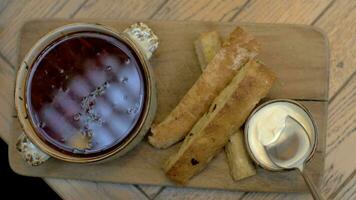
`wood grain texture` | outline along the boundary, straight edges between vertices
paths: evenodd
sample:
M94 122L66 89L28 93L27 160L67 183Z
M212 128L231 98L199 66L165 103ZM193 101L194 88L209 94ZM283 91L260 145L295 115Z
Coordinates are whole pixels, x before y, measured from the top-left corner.
M352 0L336 0L331 8L326 11L322 17L316 22L315 26L319 27L324 30L327 35L329 39L331 59L330 60L330 86L329 97L331 98L339 89L352 74L356 72L356 61L355 57L356 53L356 35L355 37L356 29L356 1Z
M157 200L174 199L197 200L201 199L214 200L218 200L222 199L227 200L231 199L232 200L238 199L249 200L284 200L288 199L299 200L311 200L313 199L311 195L307 193L270 193L258 192L260 193L252 192L248 192L246 193L233 191L211 190L196 189L186 188L176 188L166 187L156 198ZM355 195L348 191L344 191L348 196Z
M85 0L75 0L71 1L61 0L56 1L50 0L11 0L7 5L6 9L0 13L0 24L5 27L0 34L0 52L14 65L16 65L16 57L18 48L17 47L17 41L20 29L24 22L36 18L61 18L70 17L78 8Z
M325 196L335 196L338 191L345 184L349 184L347 183L353 180L348 180L349 177L356 172L356 161L354 153L355 149L356 133L356 76L353 76L350 82L329 105L329 121L327 147L325 169L325 173L322 186L322 190ZM352 192L356 192L355 187Z
M128 1L126 0L88 0L84 5L73 18L89 18L93 19L98 18L112 19L116 20L125 19L125 20L132 19L136 19L136 20L149 18L159 9L161 5L165 3L165 0L149 0L151 1L133 0Z
M10 136L11 122L14 114L13 109L13 99L12 94L14 85L15 74L13 68L1 58L0 59L0 79L2 82L2 84L0 84L0 103L1 107L0 118L0 137L7 143L8 143Z
M56 191L63 199L74 200L82 199L89 200L93 199L108 200L115 199L124 200L128 199L137 200L144 200L148 198L136 188L132 185L115 184L105 183L101 183L85 181L70 180L58 179L51 179L51 185L55 186Z
M11 0L4 0L0 1L0 13L2 13L2 11L6 8L10 1ZM1 27L1 23L0 25Z
M219 21L223 22L230 21L231 17L232 19L248 1L246 0L228 0L224 1L218 0L213 0L209 1L203 0L193 0L195 1L187 0L182 0L178 1L174 0L168 0L162 7L151 19L168 20L188 20L211 21Z
M242 199L245 200L289 200L287 199L296 200L313 200L312 196L310 194L306 193L294 193L290 194L282 193L246 193L248 194L244 195Z
M241 21L263 23L284 23L311 24L319 15L333 0L315 0L311 1L307 0L294 0L296 1L276 0L271 1L267 0L251 0L246 6L239 14L236 18L232 19L234 21Z
M242 192L233 191L215 190L194 189L190 188L177 188L167 187L154 199L159 200L218 200L222 199L227 200L233 200L240 199L245 194Z
M348 182L340 188L339 189L334 195L330 196L330 199L336 199L351 200L356 199L356 171L354 171L350 176Z
M356 54L356 39L354 35L356 31L356 1L336 0L333 4L316 23L315 25L323 29L327 34L329 38L331 51L330 80L329 94L330 100L329 113L330 113L328 122L329 126L327 141L326 171L322 185L323 192L331 199L353 199L356 192L356 188L352 185L356 184L354 177L356 169L356 164L355 160L350 152L354 152L353 142L350 142L356 140L355 114L356 112L355 96L356 82L355 78L356 68L355 69L356 61L353 56Z
M146 195L148 197L151 199L153 199L165 188L161 186L147 185L138 185L138 186Z

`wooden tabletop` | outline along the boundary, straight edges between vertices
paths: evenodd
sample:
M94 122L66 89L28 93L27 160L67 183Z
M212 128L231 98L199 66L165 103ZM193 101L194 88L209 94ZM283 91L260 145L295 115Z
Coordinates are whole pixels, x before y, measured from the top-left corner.
M326 157L325 170L321 189L323 196L327 199L356 199L356 161L355 157L356 145L356 61L355 57L356 53L356 0L276 0L272 1L264 0L193 0L141 0L37 0L0 0L0 128L0 137L8 142L12 117L13 101L12 97L15 68L17 64L18 40L19 30L24 22L32 19L61 18L82 18L122 20L128 19L147 20L181 20L216 21L308 24L321 28L329 38L330 46L330 66L329 107ZM309 194L263 193L250 193L214 190L202 190L152 186L115 184L69 180L49 179L44 179L63 199L208 199L313 199Z

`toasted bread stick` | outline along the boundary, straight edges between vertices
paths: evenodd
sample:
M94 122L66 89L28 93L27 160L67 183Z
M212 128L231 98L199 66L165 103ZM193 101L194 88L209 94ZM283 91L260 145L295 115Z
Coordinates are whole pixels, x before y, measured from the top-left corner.
M225 149L227 161L230 169L230 173L233 179L236 181L252 176L256 174L256 168L247 152L244 141L244 134L242 129L240 129L230 136L229 142L225 145ZM221 47L221 40L219 34L215 31L200 34L199 38L194 42L195 46L195 50L197 54L202 71L203 71L206 66L213 58L216 53Z
M236 181L252 176L256 174L256 168L247 151L245 146L243 129L242 131L241 127L240 129L232 134L228 142L225 146L225 150L230 170L230 173L233 179Z
M203 71L213 58L221 47L222 43L221 44L221 39L217 31L213 31L209 32L201 33L198 38L194 43L196 53L199 61L200 66L202 70Z
M230 35L228 40L223 44L221 48L211 61L198 79L169 115L159 124L154 124L151 128L151 134L149 137L149 143L158 148L166 148L179 141L184 138L194 125L208 109L214 99L231 81L242 66L257 55L259 47L255 39L238 26Z
M275 80L274 74L265 66L252 60L244 66L225 89L215 98L208 111L199 121L188 135L177 153L171 156L166 163L165 171L167 176L174 181L180 184L184 184L192 177L201 171L217 153L219 153L227 143L231 135L237 131L242 125L252 110L261 99L266 96L272 85Z

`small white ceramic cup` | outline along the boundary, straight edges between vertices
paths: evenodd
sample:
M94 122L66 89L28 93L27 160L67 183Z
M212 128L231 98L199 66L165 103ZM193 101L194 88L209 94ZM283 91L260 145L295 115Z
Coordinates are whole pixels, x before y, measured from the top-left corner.
M245 142L247 149L248 152L253 161L258 165L265 169L272 171L279 171L288 170L277 166L269 166L265 164L264 163L261 159L259 154L255 154L251 147L250 140L250 130L249 125L250 127L251 120L256 113L261 109L271 104L279 102L283 102L291 104L296 106L303 110L306 116L310 119L312 131L311 133L308 133L311 141L311 148L309 152L310 152L306 160L306 162L310 160L314 154L315 153L318 141L318 132L316 124L313 117L312 116L308 109L303 105L296 101L288 99L275 99L266 102L260 105L252 111L252 112L246 122L245 125L244 133L245 137Z

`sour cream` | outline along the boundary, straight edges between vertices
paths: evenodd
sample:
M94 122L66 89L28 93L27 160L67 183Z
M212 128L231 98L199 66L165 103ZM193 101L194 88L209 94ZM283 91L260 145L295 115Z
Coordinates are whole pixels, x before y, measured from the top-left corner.
M274 101L270 103L263 104L262 107L257 108L250 117L246 124L245 130L247 141L247 145L252 156L262 167L274 170L280 169L280 167L276 166L269 158L264 147L264 146L272 143L276 141L279 137L283 130L285 126L285 120L288 115L292 117L300 123L305 129L308 134L311 141L311 145L305 145L306 149L304 150L311 152L315 143L315 131L314 124L310 116L307 111L297 104L289 101L280 100L282 101ZM306 157L310 154L305 154Z

